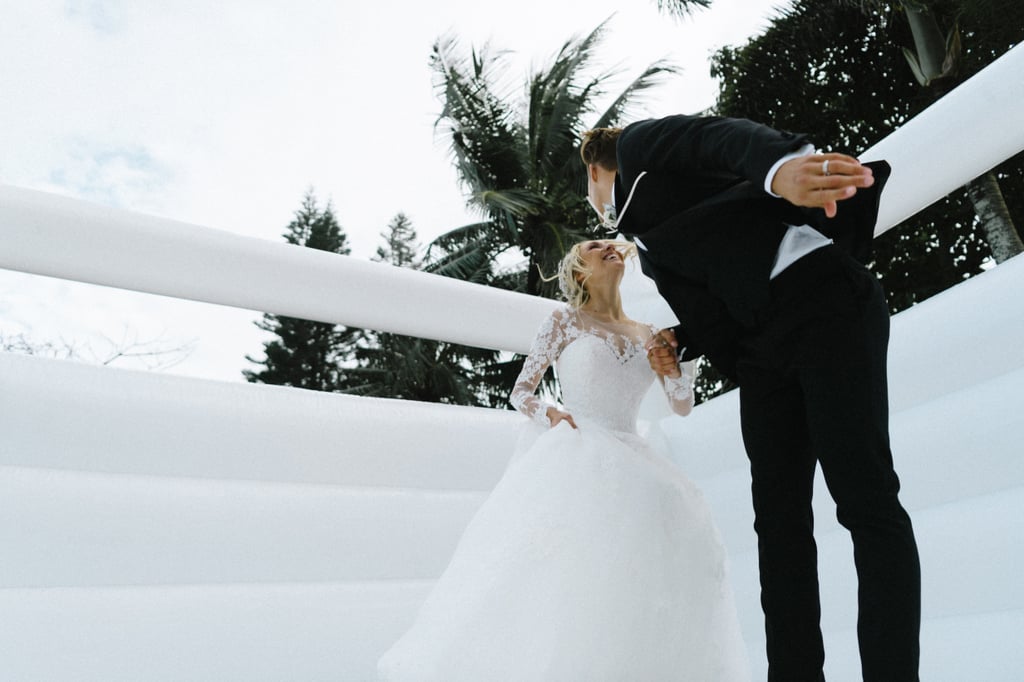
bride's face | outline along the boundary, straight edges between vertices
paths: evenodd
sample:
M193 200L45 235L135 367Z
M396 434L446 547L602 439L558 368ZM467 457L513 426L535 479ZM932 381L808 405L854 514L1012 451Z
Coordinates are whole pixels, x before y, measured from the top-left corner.
M608 240L595 240L582 244L581 249L581 258L591 273L589 281L597 282L609 277L617 279L621 278L624 268L625 259L623 254L619 251L615 242Z

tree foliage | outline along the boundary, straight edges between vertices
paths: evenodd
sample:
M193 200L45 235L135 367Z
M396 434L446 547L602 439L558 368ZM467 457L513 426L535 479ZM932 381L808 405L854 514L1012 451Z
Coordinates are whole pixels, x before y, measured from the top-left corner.
M278 337L264 343L264 359L245 358L250 362L262 367L258 370L244 370L243 374L249 382L291 386L324 391L338 391L346 388L347 380L342 367L346 358L351 355L362 331L332 324L269 314L265 314L262 320L254 323L261 329ZM283 236L289 244L346 255L350 252L345 234L339 224L330 205L322 209L318 207L313 191L309 190Z
M689 16L699 9L705 9L711 6L713 0L656 0L656 4L659 10L671 16L682 18Z
M380 235L384 243L378 247L374 261L388 263L398 267L419 268L420 262L417 253L419 248L416 231L408 217L400 211L391 221L384 232Z
M394 398L429 402L498 407L504 405L507 399L507 386L489 380L498 361L499 352L386 332L365 331L354 354L354 364L345 370L349 383L345 392L358 395ZM420 248L412 222L402 213L398 213L381 235L384 244L377 251L376 261L413 269L422 269L422 263L418 255Z

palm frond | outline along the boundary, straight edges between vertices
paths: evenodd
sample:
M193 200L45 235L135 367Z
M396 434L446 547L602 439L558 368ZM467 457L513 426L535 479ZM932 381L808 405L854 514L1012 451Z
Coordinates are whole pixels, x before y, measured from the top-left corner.
M527 293L527 273L525 267L521 266L514 269L510 268L501 270L493 276L489 286L520 293Z
M679 68L666 60L659 60L649 66L622 91L598 119L593 127L606 127L618 125L631 108L641 101L641 95L660 84L664 77L679 73Z
M492 54L487 44L478 52L472 48L468 57L461 53L457 40L451 37L439 39L434 45L430 65L435 72L444 107L435 124L435 129L448 133L451 151L461 180L474 196L483 189L498 186L515 186L523 174L523 161L521 151L522 128L516 122L515 111L508 103L511 99L496 91L502 86L498 79L503 73L503 53Z
M544 197L535 192L527 189L502 189L498 190L486 190L477 194L477 202L487 210L489 214L494 215L509 213L517 217L538 214L545 204Z
M428 246L425 258L429 261L432 254L437 256L437 251L444 252L463 247L468 243L482 241L490 234L492 227L491 222L480 222L466 225L453 229L435 238Z
M432 255L430 260L423 266L423 270L430 273L480 284L488 284L492 277L493 271L494 257L488 240L468 242L461 246L450 250L438 255Z
M530 148L530 160L535 178L560 178L566 159L572 158L581 132L581 122L586 112L592 109L592 101L603 92L594 86L594 79L582 85L583 77L605 32L609 20L605 20L586 36L569 40L565 43L547 68L534 74L529 85L529 108L527 122L527 135ZM537 187L538 191L545 191L547 187Z
M548 65L532 74L527 86L525 103L501 98L498 93L503 83L498 70L501 58L491 54L487 45L480 51L463 51L452 37L437 39L431 61L444 107L436 126L449 132L452 153L461 182L469 191L469 203L485 212L488 222L450 232L432 243L427 270L502 286L514 286L534 295L554 295L556 287L540 279L536 265L550 273L572 243L589 236L593 217L585 201L585 170L578 157L579 136L614 70L593 76L592 65L609 19L582 37L574 37L564 43ZM602 120L621 116L628 103L675 69L664 61L651 65L618 96ZM531 266L513 273L494 273L496 257L513 249L523 254Z
M679 18L685 18L691 16L696 10L708 8L711 4L711 0L655 0L659 10L671 16Z

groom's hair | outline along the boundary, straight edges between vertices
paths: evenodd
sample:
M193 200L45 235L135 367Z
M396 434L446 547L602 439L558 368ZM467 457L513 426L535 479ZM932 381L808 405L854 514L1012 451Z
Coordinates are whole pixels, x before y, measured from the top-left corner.
M595 164L606 170L617 172L616 144L622 129L614 127L610 128L596 128L584 132L580 152L584 164Z

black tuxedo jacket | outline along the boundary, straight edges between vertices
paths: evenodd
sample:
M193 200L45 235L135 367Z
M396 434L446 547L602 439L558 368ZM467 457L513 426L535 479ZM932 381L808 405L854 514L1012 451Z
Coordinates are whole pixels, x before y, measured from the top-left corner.
M745 331L755 327L769 300L769 276L782 237L789 225L810 224L864 263L869 259L880 193L890 172L887 162L872 162L875 185L840 203L837 217L828 220L821 209L802 209L764 191L766 174L778 159L808 143L805 136L781 132L747 120L679 115L634 123L623 130L616 145L618 168L614 191L620 218L618 228L624 235L640 237L647 250L640 250L641 269L652 278L680 321L676 334L685 360L705 355L725 374L734 380L737 344Z

